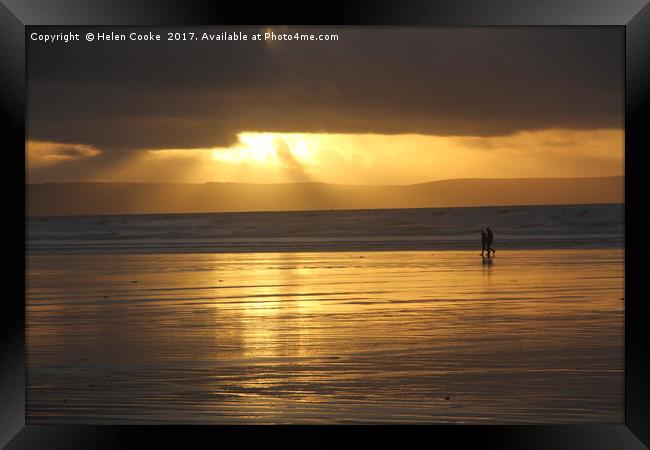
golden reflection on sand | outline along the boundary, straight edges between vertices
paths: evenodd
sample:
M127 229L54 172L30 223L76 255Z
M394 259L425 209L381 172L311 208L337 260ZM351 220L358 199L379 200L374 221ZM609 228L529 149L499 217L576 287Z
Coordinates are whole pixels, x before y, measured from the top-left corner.
M621 422L623 417L623 250L617 250L500 251L490 265L483 265L477 251L361 252L59 256L29 256L27 278L28 415L30 422L137 423L191 422L196 423L300 423L339 422L542 423Z

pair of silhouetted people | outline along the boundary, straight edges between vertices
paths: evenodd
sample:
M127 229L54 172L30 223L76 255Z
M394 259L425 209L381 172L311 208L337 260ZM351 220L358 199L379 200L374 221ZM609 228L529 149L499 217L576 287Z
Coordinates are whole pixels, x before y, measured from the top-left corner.
M488 226L486 229L481 231L482 249L481 256L484 256L484 254L487 250L487 256L489 256L491 251L493 256L495 253L495 251L492 247L493 238L494 238L493 234L490 228Z

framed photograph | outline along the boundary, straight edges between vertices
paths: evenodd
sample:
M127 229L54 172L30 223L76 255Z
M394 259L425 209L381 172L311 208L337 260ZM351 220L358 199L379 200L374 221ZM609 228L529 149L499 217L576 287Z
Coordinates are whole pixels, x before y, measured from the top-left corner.
M258 9L218 2L61 2L5 2L0 6L1 94L10 177L5 191L13 195L8 241L17 243L9 261L19 260L4 307L1 444L9 448L128 448L144 437L151 445L192 448L228 439L313 442L333 446L350 435L400 445L406 438L494 448L641 449L650 445L650 369L641 252L650 247L644 218L640 154L647 148L650 12L647 2L553 1L541 8L532 2L349 2L300 10L268 5Z

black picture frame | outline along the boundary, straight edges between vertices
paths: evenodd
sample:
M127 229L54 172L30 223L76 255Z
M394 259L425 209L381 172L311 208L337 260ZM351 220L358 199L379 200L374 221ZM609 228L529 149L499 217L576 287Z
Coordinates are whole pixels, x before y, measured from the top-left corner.
M3 186L8 203L5 216L6 239L15 244L6 253L8 291L2 300L0 316L0 444L10 449L31 448L120 448L134 446L144 438L149 448L157 445L183 448L224 445L225 439L236 438L239 446L261 437L267 443L277 439L283 445L294 443L301 446L334 446L351 435L387 444L402 445L413 439L447 448L443 441L450 439L455 448L467 445L511 449L630 449L650 447L650 341L648 337L649 308L644 286L646 276L641 261L642 252L650 248L644 210L642 153L649 150L650 44L650 6L646 0L506 0L384 1L307 2L301 5L282 5L275 2L259 2L253 7L245 2L152 0L142 1L78 0L0 0L0 101L4 171ZM625 29L625 424L565 426L556 425L506 426L328 427L115 426L25 425L25 331L24 279L25 259L25 193L17 185L25 186L24 152L26 104L25 26L38 25L252 25L257 24L348 25L509 26L617 26Z

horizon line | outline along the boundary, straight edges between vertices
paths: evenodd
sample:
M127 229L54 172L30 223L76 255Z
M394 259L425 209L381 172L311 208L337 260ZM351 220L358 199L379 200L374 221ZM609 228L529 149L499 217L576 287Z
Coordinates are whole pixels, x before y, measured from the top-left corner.
M219 214L244 214L267 213L286 213L303 212L307 213L324 212L355 211L378 211L382 210L387 211L393 210L454 209L485 208L535 207L580 206L598 206L625 205L625 201L619 202L605 202L571 203L535 204L510 204L476 205L438 206L430 207L413 207L391 208L382 207L370 208L348 208L314 209L276 210L210 211L188 212L157 212L153 213L147 212L119 213L89 214L68 214L46 215L33 215L26 213L24 218L58 218L105 216L159 215L186 215Z
M257 182L217 181L196 182L170 181L67 181L50 181L30 182L26 181L24 185L65 184L166 184L189 185L226 184L251 185L288 185L311 184L320 184L342 186L414 186L441 182L460 181L497 181L520 180L568 180L591 179L616 178L625 178L624 174L622 175L585 176L567 177L510 177L488 178L478 178L474 177L441 179L407 184L363 184L337 183L321 181L303 181L281 182Z

